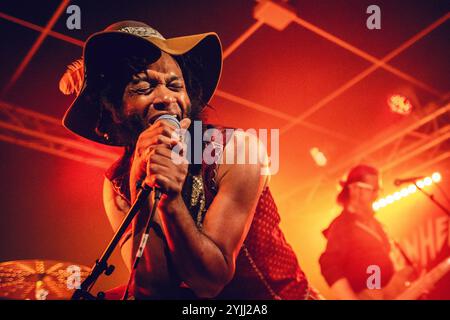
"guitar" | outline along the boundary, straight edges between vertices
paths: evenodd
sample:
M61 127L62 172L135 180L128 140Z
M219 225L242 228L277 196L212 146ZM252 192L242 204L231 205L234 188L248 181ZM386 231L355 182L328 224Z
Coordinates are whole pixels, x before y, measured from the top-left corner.
M385 287L380 289L366 289L358 294L358 298L365 300L415 300L421 297L425 293L431 290L436 283L446 274L450 271L450 256L428 272L412 282L408 281L411 277L413 273L413 268L406 268L396 273Z

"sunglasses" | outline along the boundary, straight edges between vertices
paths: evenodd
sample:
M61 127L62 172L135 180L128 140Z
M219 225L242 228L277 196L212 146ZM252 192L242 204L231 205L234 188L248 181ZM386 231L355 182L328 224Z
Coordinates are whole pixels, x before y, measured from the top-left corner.
M361 182L355 182L351 184L358 186L360 188L376 192L380 191L382 189L379 187L375 187L372 185L367 183Z

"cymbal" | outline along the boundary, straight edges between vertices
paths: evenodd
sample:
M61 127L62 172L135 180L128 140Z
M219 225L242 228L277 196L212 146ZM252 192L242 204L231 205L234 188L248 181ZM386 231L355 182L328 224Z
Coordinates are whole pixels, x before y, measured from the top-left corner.
M90 273L90 268L85 266L73 263L51 260L19 260L0 263L0 299L35 300L63 300L70 299L74 291L86 277Z

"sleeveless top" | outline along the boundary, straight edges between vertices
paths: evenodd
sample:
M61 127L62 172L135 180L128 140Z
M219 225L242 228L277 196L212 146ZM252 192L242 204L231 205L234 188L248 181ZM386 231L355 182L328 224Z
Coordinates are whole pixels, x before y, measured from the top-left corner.
M280 218L277 207L267 185L260 195L249 231L237 257L235 273L232 279L215 299L316 299L320 296L310 287L306 278L300 267L295 254L291 247L287 242L279 226ZM217 174L217 162L212 164L190 165L182 193L184 201L198 228L201 229L204 217L217 192L217 187L215 179ZM130 205L129 174L131 164L132 152L125 152L105 173L105 177L112 182L113 190ZM207 143L203 143L203 147L213 142L214 153L218 156L226 143L226 135L222 134L224 138L223 143L215 141ZM121 240L125 241L132 236L131 227ZM196 296L189 296L190 299Z

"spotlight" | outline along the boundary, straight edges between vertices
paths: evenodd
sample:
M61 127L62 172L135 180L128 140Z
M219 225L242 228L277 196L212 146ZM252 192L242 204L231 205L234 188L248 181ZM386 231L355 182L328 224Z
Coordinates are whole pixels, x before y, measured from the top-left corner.
M312 157L315 162L319 167L323 167L326 166L327 162L327 159L323 152L318 149L317 147L314 147L310 149L310 153Z
M408 188L403 188L400 192L401 196L404 197L408 196L409 193Z
M428 177L426 177L423 181L426 187L427 186L428 186L432 184L433 182L432 178Z
M416 184L420 189L421 187L421 189L425 187L425 183L424 180L420 180L416 182Z
M438 172L434 172L436 173L433 173L431 177L433 181L433 182L437 183L441 181L441 174Z
M408 192L411 194L417 191L417 187L415 185L411 185L409 186L408 187Z
M389 97L387 102L392 112L403 115L407 115L411 113L413 107L410 101L406 96L399 94L394 94Z
M380 207L385 207L387 204L386 199L383 198L378 201Z

